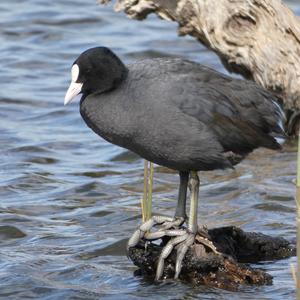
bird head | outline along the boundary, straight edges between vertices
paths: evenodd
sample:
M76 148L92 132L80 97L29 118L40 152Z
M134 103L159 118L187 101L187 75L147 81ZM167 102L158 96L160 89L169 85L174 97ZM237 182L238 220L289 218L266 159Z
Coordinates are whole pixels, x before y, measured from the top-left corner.
M127 75L127 69L120 59L109 49L105 47L96 47L84 51L74 62L71 69L71 82L66 94L64 102L65 105L72 101L78 94L82 94L86 96L93 93L102 93L113 89L118 86Z

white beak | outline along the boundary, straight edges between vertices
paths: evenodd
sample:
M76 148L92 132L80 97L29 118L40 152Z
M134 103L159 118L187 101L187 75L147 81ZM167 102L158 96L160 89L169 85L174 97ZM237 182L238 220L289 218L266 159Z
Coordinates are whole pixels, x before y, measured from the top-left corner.
M65 96L64 103L64 105L66 105L70 102L71 102L73 98L77 96L81 91L83 83L77 83L72 81L69 87Z

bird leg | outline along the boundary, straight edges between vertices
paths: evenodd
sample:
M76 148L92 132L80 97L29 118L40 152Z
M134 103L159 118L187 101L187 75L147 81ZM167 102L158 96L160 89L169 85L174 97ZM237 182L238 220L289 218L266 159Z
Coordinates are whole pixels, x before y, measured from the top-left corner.
M151 218L152 210L152 197L153 177L154 168L152 162L145 160L144 163L144 183L143 196L141 205L142 209L142 217L143 223Z
M177 253L174 278L177 279L181 271L183 260L190 246L194 244L195 241L202 244L208 248L214 253L219 254L219 253L213 243L209 240L209 236L205 229L198 229L197 216L199 189L199 178L196 171L191 171L189 181L188 178L188 174L181 174L180 179L179 199L176 211L175 218L160 216L154 216L143 224L137 229L129 240L128 244L128 248L136 246L141 239L150 240L155 240L166 236L171 238L163 248L159 257L156 272L155 280L159 280L163 274L165 261L165 260L176 246ZM188 183L190 191L190 210L187 228L180 227L186 219L185 214L186 189ZM163 229L153 232L148 232L152 227L159 224L163 224Z
M186 214L186 202L187 190L189 178L189 172L181 171L179 172L180 180L180 185L179 187L178 200L175 215L175 219L178 218L183 218L185 221L187 217Z
M177 279L181 271L182 266L182 262L189 248L195 241L195 239L200 243L206 246L211 249L214 253L219 254L216 248L210 240L208 239L206 233L201 237L201 231L198 231L197 214L198 205L199 185L199 179L196 171L191 171L189 183L190 195L190 210L188 224L188 228L185 230L181 229L179 234L178 231L176 237L170 239L166 245L162 250L158 262L155 279L158 280L160 279L163 273L165 260L169 255L172 251L175 246L177 247L177 253L175 269L175 274L174 278ZM170 233L166 232L166 236Z
M174 278L177 279L180 273L184 257L190 246L194 243L196 235L198 231L197 216L198 201L199 187L199 179L196 171L191 171L190 176L189 184L190 194L190 210L188 224L188 229L184 230L185 234L183 234L170 240L167 244L162 250L161 254L159 258L157 267L155 280L159 280L163 274L164 266L164 261L172 251L177 244L177 254L175 270L175 274Z
M185 172L181 171L183 172L179 172L180 178L180 183L177 206L174 218L167 217L163 216L154 216L145 222L136 230L128 241L127 248L133 247L137 245L141 239L152 240L158 239L164 236L172 236L168 230L172 228L179 228L183 224L186 219L186 200L187 188L188 184L189 172ZM151 233L149 232L153 227L158 225L162 225L161 229L155 232ZM144 207L147 207L145 203ZM170 232L174 233L174 230Z

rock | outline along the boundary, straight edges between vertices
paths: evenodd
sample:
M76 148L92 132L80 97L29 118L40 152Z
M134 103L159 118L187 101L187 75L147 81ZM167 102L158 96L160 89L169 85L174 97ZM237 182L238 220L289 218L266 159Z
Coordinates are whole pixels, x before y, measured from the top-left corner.
M201 285L205 285L230 290L236 290L240 284L257 284L259 285L272 283L272 276L261 270L250 267L247 263L256 263L260 261L280 259L296 255L296 247L283 238L271 237L260 233L250 232L246 232L236 227L222 227L208 230L208 234L221 255L216 254L209 248L196 242L189 250L183 262L181 273L179 279L192 284ZM163 247L169 239L165 238L160 245L153 243L148 243L145 250L145 243L142 242L134 248L130 248L128 254L130 258L139 269L136 273L154 280L157 261ZM165 279L174 277L176 254L176 250L173 250L169 257L166 259L163 277Z

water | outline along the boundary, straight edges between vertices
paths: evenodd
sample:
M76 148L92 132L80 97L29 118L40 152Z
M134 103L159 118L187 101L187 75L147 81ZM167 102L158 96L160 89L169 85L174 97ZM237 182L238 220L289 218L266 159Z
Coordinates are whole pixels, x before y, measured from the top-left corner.
M142 190L143 163L140 158L124 150L105 142L88 129L78 113L78 102L64 108L63 98L70 79L70 66L79 53L87 48L98 45L110 45L127 63L138 57L170 55L185 56L225 72L217 57L205 49L191 38L178 38L176 34L176 24L165 22L152 17L142 22L128 20L124 15L113 13L111 7L97 7L93 1L66 0L56 1L34 0L0 0L0 75L1 79L0 102L0 152L0 299L138 299L146 297L150 299L269 299L291 299L295 297L293 281L290 272L290 264L295 262L295 258L272 262L262 263L258 265L274 276L274 285L257 287L247 286L234 293L205 287L196 288L176 282L153 285L132 274L135 268L125 255L126 240L141 219L139 206ZM210 227L236 225L250 231L256 231L293 240L295 236L295 213L294 190L296 147L294 143L290 143L280 152L261 150L255 152L233 171L218 171L201 174L202 183L199 209L200 221ZM177 176L165 169L157 167L155 171L154 211L169 215L174 211L178 182ZM300 15L300 6L297 0L288 2L296 13Z

